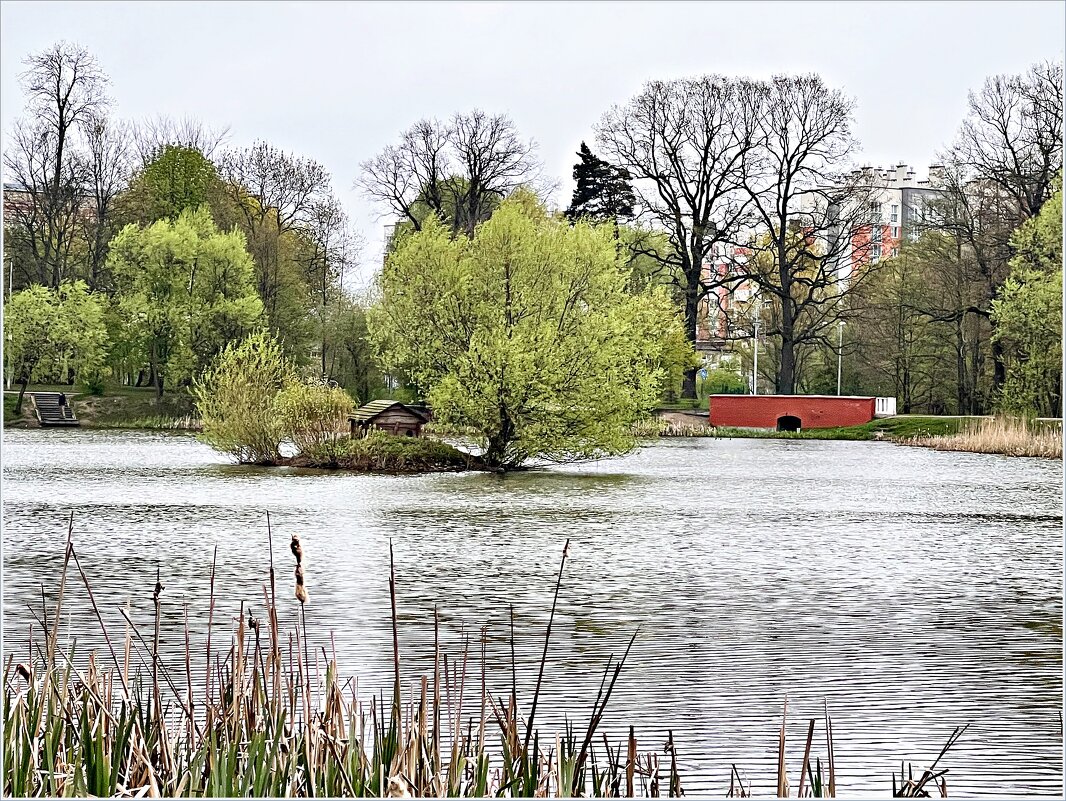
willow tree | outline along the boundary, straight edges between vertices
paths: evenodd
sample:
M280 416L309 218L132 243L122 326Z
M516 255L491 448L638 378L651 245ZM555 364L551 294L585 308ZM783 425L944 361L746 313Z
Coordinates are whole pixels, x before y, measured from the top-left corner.
M149 367L157 396L162 397L165 385L187 384L226 344L239 339L258 326L264 307L255 292L253 262L246 250L244 237L239 231L219 232L206 208L183 211L175 220L160 220L147 227L128 225L112 240L108 264L119 292L117 307L125 323L127 339L138 344Z
M437 421L472 428L480 435L485 462L501 469L515 468L532 459L564 462L623 453L634 446L630 424L656 401L662 381L684 351L684 335L665 294L627 292L628 268L618 257L611 226L572 225L551 217L530 195L521 193L505 202L470 238L452 236L446 224L433 219L407 238L389 258L379 280L380 299L368 318L372 335L389 368L403 372L429 399Z

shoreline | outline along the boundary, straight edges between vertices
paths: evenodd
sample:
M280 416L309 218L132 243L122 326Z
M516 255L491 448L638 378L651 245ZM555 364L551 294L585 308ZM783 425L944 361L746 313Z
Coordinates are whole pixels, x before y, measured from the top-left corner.
M957 416L901 415L876 419L864 425L782 432L767 429L710 427L706 422L707 416L702 410L661 407L654 410L651 417L637 423L633 430L639 443L646 444L653 440L680 438L821 440L844 441L882 441L914 447L1009 456L1061 459L1062 455L1035 453L1019 444L1017 438L1008 443L996 442L991 445L964 437L967 427L979 427L996 418L989 416ZM84 430L131 430L197 433L203 429L199 419L193 416L189 399L177 394L165 395L160 404L150 389L126 388L118 392L100 396L70 393L70 403ZM374 473L411 474L421 472L464 472L468 470L491 471L484 467L444 467L427 470L356 469L335 464L317 464L299 457L288 457L279 466ZM26 401L20 418L13 418L9 411L18 390L5 390L4 428L39 428ZM1035 425L1061 428L1062 420L1038 418Z

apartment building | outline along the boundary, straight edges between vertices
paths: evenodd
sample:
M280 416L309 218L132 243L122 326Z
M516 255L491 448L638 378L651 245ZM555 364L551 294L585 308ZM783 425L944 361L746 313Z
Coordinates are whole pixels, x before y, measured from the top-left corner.
M939 195L942 185L943 167L933 164L923 177L907 164L901 163L891 168L865 167L850 176L865 178L871 190L866 213L848 215L861 221L847 233L838 233L850 237L839 258L838 276L845 281L864 266L897 255L904 241L916 239L930 222L929 206ZM703 267L704 282L714 287L701 304L698 318L696 347L709 365L716 365L736 340L749 338L754 335L758 287L752 282L744 280L728 282L728 275L742 272L752 251L742 247L721 245L710 254Z
M939 195L942 185L943 168L939 165L931 165L925 178L919 178L911 167L903 162L890 169L864 167L859 174L869 179L872 192L869 207L869 222L853 229L850 246L842 256L841 276L850 276L855 270L868 263L874 264L885 258L897 255L903 241L917 239L929 219L929 206Z

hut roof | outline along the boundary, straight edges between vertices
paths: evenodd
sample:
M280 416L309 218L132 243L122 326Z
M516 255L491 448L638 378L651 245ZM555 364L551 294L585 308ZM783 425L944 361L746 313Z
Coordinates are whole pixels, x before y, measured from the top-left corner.
M429 415L425 410L392 400L382 399L373 401L357 409L349 419L362 423L368 423L383 413L395 407L399 407L403 410L419 418L424 422L429 421Z

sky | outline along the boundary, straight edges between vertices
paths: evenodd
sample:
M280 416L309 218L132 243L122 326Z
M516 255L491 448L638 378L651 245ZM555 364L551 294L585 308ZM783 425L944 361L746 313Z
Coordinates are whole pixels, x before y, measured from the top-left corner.
M4 2L0 3L0 119L5 137L25 104L18 80L24 56L61 40L77 42L93 52L111 79L117 117L192 116L212 127L229 127L228 146L250 146L257 138L322 163L333 175L333 185L366 243L355 287L365 284L381 261L384 210L371 205L352 187L360 165L419 119L475 109L510 114L523 137L535 139L545 174L559 183L555 204L565 207L573 190L571 171L582 139L594 147L592 126L604 111L636 94L645 81L717 73L765 78L777 73L815 72L856 99L855 132L862 145L862 163L884 166L906 162L921 174L951 140L965 114L967 93L993 74L1020 73L1038 59L1062 59L1066 4L1059 2L510 2L210 2Z

